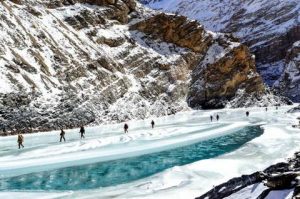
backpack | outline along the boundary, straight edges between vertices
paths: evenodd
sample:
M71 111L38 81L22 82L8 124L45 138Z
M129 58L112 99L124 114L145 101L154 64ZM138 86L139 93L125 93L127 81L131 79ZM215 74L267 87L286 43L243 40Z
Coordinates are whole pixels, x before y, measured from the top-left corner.
M18 135L18 142L23 142L23 138L24 139L22 135Z

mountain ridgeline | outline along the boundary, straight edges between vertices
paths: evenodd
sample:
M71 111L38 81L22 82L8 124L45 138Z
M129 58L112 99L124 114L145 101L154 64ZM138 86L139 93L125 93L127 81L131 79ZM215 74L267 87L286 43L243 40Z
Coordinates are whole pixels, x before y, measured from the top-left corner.
M230 105L231 107L258 105L266 105L270 103L286 103L280 98L269 94L256 70L254 57L246 46L239 43L237 39L228 34L215 33L208 31L198 22L179 15L165 14L151 10L132 0L10 0L1 0L0 5L0 100L0 128L7 133L13 133L20 130L37 131L56 129L61 127L70 128L88 124L92 125L109 122L119 122L131 119L141 119L150 117L167 115L193 108L218 108Z
M257 70L263 78L265 83L274 88L296 102L300 102L299 90L300 91L299 83L300 66L299 62L300 58L300 54L297 50L300 39L300 5L298 0L276 0L272 1L266 0L258 0L248 1L242 0L238 1L224 0L218 0L214 1L206 0L199 1L189 0L179 0L175 1L163 0L139 0L144 4L154 9L183 15L196 20L203 24L208 30L233 34L240 39L243 44L249 46L251 53L255 54Z

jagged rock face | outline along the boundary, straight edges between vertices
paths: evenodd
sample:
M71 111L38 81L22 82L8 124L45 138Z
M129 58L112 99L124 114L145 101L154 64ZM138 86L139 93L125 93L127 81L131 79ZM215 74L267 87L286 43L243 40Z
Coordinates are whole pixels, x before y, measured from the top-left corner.
M52 9L56 9L60 7L71 5L75 5L77 3L83 3L100 6L108 6L111 8L107 10L106 16L108 17L108 13L110 14L109 18L111 19L115 19L122 23L127 23L128 21L128 14L133 11L134 11L136 6L136 2L133 0L26 0L22 1L16 0L9 0L17 4L22 5L32 5L43 4L47 6L48 8Z
M242 45L238 46L230 46L230 44L226 44L218 43L218 46L213 45L209 50L218 53L224 48L233 48L225 56L218 60L216 60L212 63L207 63L207 66L199 65L192 74L192 82L188 97L189 103L192 107L202 106L207 107L224 107L228 101L234 97L239 89L244 90L247 94L254 93L259 94L265 91L261 78L256 71L254 58L249 52L248 48ZM209 60L211 55L209 53L204 60Z
M242 0L238 1L224 0L211 1L209 0L198 1L190 0L184 0L172 2L168 0L141 0L141 2L148 5L152 8L180 14L199 21L206 28L213 31L233 33L245 44L251 48L251 52L256 55L257 68L267 84L272 85L279 79L285 67L285 59L287 52L296 41L300 40L299 21L300 5L298 0L277 0L273 1L265 0L258 0L250 1Z
M263 90L263 85L255 70L253 60L246 47L241 45L228 35L216 34L205 31L200 24L180 16L159 14L144 8L138 4L134 9L134 1L96 1L97 5L82 4L75 1L58 1L63 3L49 10L49 1L43 0L25 0L20 5L9 1L0 1L0 8L0 83L1 92L0 115L1 127L11 131L27 128L35 130L46 130L58 128L62 126L70 128L85 124L97 124L105 122L118 122L136 118L141 119L153 116L160 116L190 109L188 105L195 107L203 106L209 100L211 107L215 107L223 97L229 100L237 89L258 93ZM195 87L198 78L203 80L201 74L203 67L212 76L207 79L208 87ZM203 100L200 95L207 89L209 98ZM125 9L120 8L121 4L127 4Z
M256 47L255 52L256 56L256 60L260 63L265 64L280 61L286 58L289 49L290 49L294 42L300 40L300 25L296 25L287 30L284 34L280 34L266 42L263 45ZM253 39L253 40L247 42L247 44L251 46L259 42L264 41L262 40L257 40ZM281 19L284 20L286 19Z
M300 101L300 50L300 41L296 42L295 42L293 46L289 51L287 55L286 60L287 60L286 67L282 76L279 80L275 85L282 93L287 96L294 101Z
M136 29L145 33L150 34L152 38L156 39L160 39L164 41L169 43L173 43L181 47L188 48L195 52L200 53L206 52L209 45L211 45L213 39L211 35L207 34L201 26L195 21L187 23L187 18L183 16L177 16L164 14L162 13L144 21L131 26L131 29Z
M226 35L219 36L213 39L213 35L209 34L196 22L186 23L187 19L182 16L177 16L161 14L139 23L130 28L136 29L150 35L155 39L159 39L170 43L174 43L179 46L191 49L193 52L198 53L201 60L197 66L193 65L190 88L187 96L188 102L191 107L203 107L207 108L224 107L227 101L234 97L238 89L244 89L248 93L264 93L264 87L261 78L256 72L255 61L253 57L246 46L230 42L233 40ZM225 53L224 57L219 53Z

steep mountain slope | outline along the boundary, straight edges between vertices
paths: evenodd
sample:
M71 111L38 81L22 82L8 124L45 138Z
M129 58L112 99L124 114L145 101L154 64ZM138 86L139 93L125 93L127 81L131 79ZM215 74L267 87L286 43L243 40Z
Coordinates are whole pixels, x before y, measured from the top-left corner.
M215 1L205 0L198 1L194 0L176 0L172 1L166 0L140 0L144 3L155 9L181 14L193 19L197 19L206 28L213 31L233 33L245 44L251 47L251 51L256 55L257 66L258 70L263 77L266 83L273 85L279 78L283 72L284 68L288 66L285 59L287 55L287 51L291 48L294 42L300 40L300 4L298 0L278 0L272 1L264 0L242 1L219 0ZM287 93L290 98L292 96Z
M261 105L270 101L259 98L265 91L262 81L255 68L254 59L247 48L228 35L206 32L199 23L180 16L161 14L147 9L131 0L116 1L112 0L82 0L78 1L68 0L39 0L9 1L0 1L0 86L1 90L0 119L1 128L11 131L27 128L35 130L45 130L61 127L76 127L83 124L125 121L129 119L164 115L199 107L222 107L240 91L244 91L239 104L248 96L260 101Z
M284 95L288 96L294 101L300 102L300 92L299 94L300 88L300 41L297 42L296 41L290 50L289 50L287 55L286 58L286 66L283 74L280 79L276 82L275 86L279 88L279 89Z

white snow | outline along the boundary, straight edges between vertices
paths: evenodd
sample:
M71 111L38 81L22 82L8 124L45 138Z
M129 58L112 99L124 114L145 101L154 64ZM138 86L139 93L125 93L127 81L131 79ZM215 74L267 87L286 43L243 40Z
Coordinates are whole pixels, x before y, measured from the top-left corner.
M258 183L247 187L236 193L228 197L225 198L227 199L255 199L265 190L269 188L265 186L261 183ZM293 191L293 189L290 189L286 190L276 190L272 191L267 195L266 199L292 199Z
M293 189L290 189L286 190L279 190L271 191L266 198L267 199L292 199L293 193Z
M57 144L59 132L51 132L40 134L25 135L25 142L26 150L19 152L16 148L16 136L0 138L2 144L0 162L0 176L14 176L24 173L78 165L86 163L97 162L145 154L191 144L203 140L224 135L247 125L262 125L264 129L264 134L254 139L233 152L209 159L203 160L182 166L176 166L146 178L122 185L91 190L53 191L0 192L0 198L17 198L21 195L32 198L40 198L46 196L50 198L99 198L108 198L193 198L206 192L214 186L231 178L261 170L272 164L292 156L294 152L299 150L300 140L300 130L290 127L297 121L296 119L300 114L289 114L285 112L292 107L280 107L278 111L273 107L269 107L268 113L262 108L252 108L248 119L245 115L246 109L229 109L206 111L192 111L155 119L158 126L153 130L149 128L150 120L129 122L130 130L129 135L124 135L122 131L122 124L114 125L106 125L87 129L87 140L78 141L78 130L68 130L66 135L68 143ZM209 115L214 115L218 113L222 119L218 122L209 123ZM210 126L216 126L215 130L210 130ZM138 142L131 148L130 143ZM258 190L263 188L258 186Z
M256 199L263 191L267 189L268 188L263 185L264 184L258 183L247 187L236 193L231 195L231 196L225 198L228 199L238 199L236 198L243 199Z

